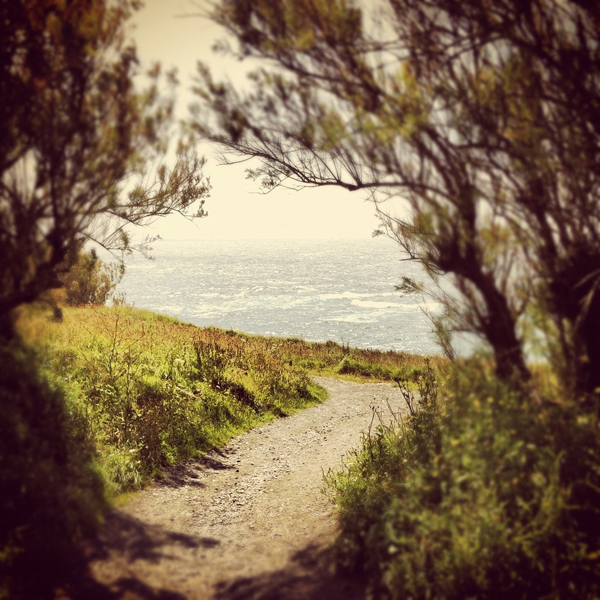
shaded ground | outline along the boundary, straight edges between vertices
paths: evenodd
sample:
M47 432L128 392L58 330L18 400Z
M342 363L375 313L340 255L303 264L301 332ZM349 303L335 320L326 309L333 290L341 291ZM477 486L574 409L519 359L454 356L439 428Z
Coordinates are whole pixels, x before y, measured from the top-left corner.
M318 382L329 390L330 396L325 403L253 430L236 438L225 449L169 471L167 477L139 494L126 506L110 514L99 538L89 545L90 575L74 583L60 598L110 600L247 600L296 599L359 600L366 596L359 582L336 575L332 569L330 545L335 535L334 507L323 492L323 472L339 466L347 452L359 445L361 433L369 428L373 415L372 407L398 410L403 408L399 391L388 384L357 384L317 377Z

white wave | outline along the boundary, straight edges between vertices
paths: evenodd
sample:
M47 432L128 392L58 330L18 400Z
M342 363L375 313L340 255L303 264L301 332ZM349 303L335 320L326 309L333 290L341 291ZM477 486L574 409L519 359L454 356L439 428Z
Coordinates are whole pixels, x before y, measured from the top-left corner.
M371 314L364 315L358 314L352 314L347 316L341 317L335 317L326 319L330 321L352 323L360 324L363 323L377 323L377 317Z
M410 304L403 304L402 306L407 309L415 311L419 310L424 309L434 312L441 310L442 306L440 303L433 301L422 301L422 302Z
M377 294L369 293L356 293L347 291L340 294L322 294L318 296L319 300L324 300L347 299L354 299L368 297L372 297L377 296Z
M367 308L385 309L386 308L403 308L407 305L391 302L371 301L357 300L356 299L351 302L352 305Z
M159 308L160 312L179 314L183 312L184 309L185 308L179 305L164 305Z

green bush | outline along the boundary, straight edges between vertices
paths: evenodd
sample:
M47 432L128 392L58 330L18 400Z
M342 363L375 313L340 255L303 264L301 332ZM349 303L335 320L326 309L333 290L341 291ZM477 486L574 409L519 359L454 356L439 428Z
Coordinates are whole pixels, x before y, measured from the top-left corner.
M484 377L482 368L454 374L448 384L448 400L440 405L436 388L421 377L421 387L429 385L427 401L407 419L395 418L390 426L382 418L380 426L363 440L362 448L343 471L329 474L328 480L339 509L340 534L337 544L338 559L341 566L365 574L376 597L389 598L594 598L600 591L600 462L598 454L598 418L575 405L524 402L495 381Z
M60 278L64 287L65 301L70 306L97 305L104 305L109 300L118 284L123 278L125 271L125 264L108 264L99 259L95 250L93 249L88 252L79 252L76 262L70 270Z
M55 582L60 579L74 554L72 542L93 529L105 504L102 479L94 467L94 450L86 421L76 408L62 386L56 380L38 373L36 354L15 342L0 347L0 598L45 598Z
M335 370L339 374L352 375L364 378L394 381L398 383L416 383L425 371L423 366L416 366L409 364L394 367L390 367L371 362L367 359L357 360L346 356L341 361ZM429 361L429 358L424 358L425 368Z

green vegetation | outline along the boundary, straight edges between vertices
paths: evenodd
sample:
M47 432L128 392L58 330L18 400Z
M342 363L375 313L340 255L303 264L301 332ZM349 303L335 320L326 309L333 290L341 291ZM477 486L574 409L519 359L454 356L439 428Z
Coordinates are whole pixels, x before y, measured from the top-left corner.
M107 506L102 478L95 465L95 451L86 414L74 409L73 391L51 373L39 373L36 353L18 342L0 346L0 484L0 598L48 598L54 582L62 578L73 556L73 541L94 530L100 516Z
M200 329L168 317L126 307L64 309L63 321L59 323L48 320L43 312L24 320L22 333L37 350L44 372L61 381L68 391L71 410L85 417L88 441L96 450L96 460L111 494L139 488L164 467L193 457L212 448L221 446L235 434L278 416L283 416L323 399L323 391L312 383L305 372L280 359L277 342L254 336L244 336L215 329Z
M378 427L363 439L363 443L344 470L326 475L331 493L339 508L340 533L336 546L338 562L343 568L366 577L375 597L395 599L422 598L441 599L484 598L597 598L600 591L600 452L600 423L597 408L586 410L572 402L550 402L523 404L519 396L493 377L486 366L476 362L450 368L443 378L428 371L418 379L420 398L405 388L404 393L412 408L410 418L402 419L395 415L381 415Z

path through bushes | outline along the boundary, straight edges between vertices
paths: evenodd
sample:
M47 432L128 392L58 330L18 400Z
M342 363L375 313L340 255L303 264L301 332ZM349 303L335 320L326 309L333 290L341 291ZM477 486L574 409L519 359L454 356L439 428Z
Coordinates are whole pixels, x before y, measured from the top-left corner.
M399 391L388 384L358 384L318 377L318 382L329 390L330 396L325 403L253 430L236 438L220 452L214 452L200 460L171 470L166 478L137 495L128 505L110 514L98 540L90 547L92 580L67 593L65 597L80 598L195 600L212 598L231 599L362 599L364 593L357 581L342 578L332 572L330 544L335 532L334 506L323 492L323 472L339 466L344 456L359 445L361 433L370 427L374 406L389 413L388 403L395 411L403 408Z

